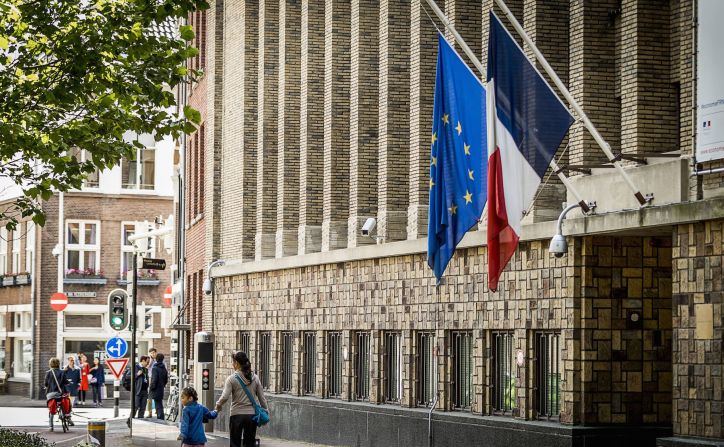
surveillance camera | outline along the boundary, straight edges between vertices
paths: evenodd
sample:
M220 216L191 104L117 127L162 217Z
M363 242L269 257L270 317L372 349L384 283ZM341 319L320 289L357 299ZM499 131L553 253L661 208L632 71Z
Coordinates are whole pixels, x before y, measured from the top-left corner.
M61 255L62 251L61 245L60 244L56 244L52 250L51 252L53 256L57 258L58 257Z
M376 225L376 219L371 217L367 219L366 220L361 230L361 234L365 236L369 236L370 234L374 229Z
M211 295L212 293L212 285L211 280L207 278L207 279L204 280L203 287L203 292L207 295Z
M555 257L560 258L564 256L567 252L567 245L566 238L561 234L556 234L552 239L550 243L549 250L550 253L554 254Z

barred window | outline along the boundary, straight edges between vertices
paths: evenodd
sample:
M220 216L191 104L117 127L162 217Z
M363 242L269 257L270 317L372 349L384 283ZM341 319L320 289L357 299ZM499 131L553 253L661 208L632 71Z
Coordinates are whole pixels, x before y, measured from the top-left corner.
M293 332L283 332L281 335L281 392L287 393L292 391L293 353Z
M416 367L417 371L416 378L417 404L421 406L431 406L435 398L435 367L434 352L435 340L434 333L428 332L420 332L417 337Z
M536 379L538 416L548 418L559 418L560 410L561 357L561 349L559 341L560 337L560 333L545 333L537 335L536 345L537 353L537 375Z
M340 398L342 394L342 370L343 366L342 355L342 332L330 332L328 335L328 397L333 397Z
M271 332L261 332L259 335L259 369L258 374L263 388L268 389L270 385L271 343Z
M355 398L358 400L369 400L370 378L370 332L357 332L355 342L355 361L354 365L355 391Z
M309 395L316 393L316 334L313 332L307 332L303 334L303 375L302 379L303 385L303 393Z
M493 375L492 380L493 384L492 395L492 407L495 413L512 414L516 406L516 392L515 381L516 377L515 360L513 352L513 344L514 338L512 333L493 333Z
M472 398L472 332L452 332L452 359L453 363L452 380L451 384L452 388L453 408L458 409L470 409Z
M249 355L250 351L250 333L246 331L237 331L237 344L236 342L237 349Z
M400 402L402 384L401 377L401 335L398 333L384 333L384 397L386 402Z

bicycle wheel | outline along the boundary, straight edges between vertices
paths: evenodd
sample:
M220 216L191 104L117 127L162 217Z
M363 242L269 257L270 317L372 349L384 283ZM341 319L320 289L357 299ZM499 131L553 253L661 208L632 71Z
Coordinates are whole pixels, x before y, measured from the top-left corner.
M61 409L59 413L64 434L66 432L68 432L69 428L67 417L63 411Z

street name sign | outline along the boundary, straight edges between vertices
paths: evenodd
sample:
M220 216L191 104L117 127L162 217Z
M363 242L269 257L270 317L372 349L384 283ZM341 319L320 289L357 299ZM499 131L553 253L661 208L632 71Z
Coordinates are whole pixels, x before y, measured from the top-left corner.
M108 356L114 359L120 358L125 356L128 350L128 346L127 342L123 338L115 337L108 340L105 346Z
M129 359L127 358L119 358L117 359L106 359L106 364L113 374L115 376L116 380L120 380L124 370L128 363Z
M50 299L50 303L51 307L54 311L62 311L66 308L68 303L68 299L66 295L60 292L55 292L57 293L52 294Z
M95 291L90 292L82 291L70 291L66 293L67 296L73 298L95 298L97 295Z
M140 267L144 269L165 270L166 268L166 262L164 259L154 258L142 258L142 267Z

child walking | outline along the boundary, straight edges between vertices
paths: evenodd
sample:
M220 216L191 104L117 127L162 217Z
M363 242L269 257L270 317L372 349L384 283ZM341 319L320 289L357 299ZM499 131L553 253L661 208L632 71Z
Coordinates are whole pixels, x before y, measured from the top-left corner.
M218 415L218 411L210 411L204 406L198 403L198 396L196 390L192 387L185 387L181 393L181 402L184 407L183 409L180 433L176 440L183 440L182 447L203 447L207 441L204 429L204 418L211 419L215 419Z

